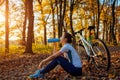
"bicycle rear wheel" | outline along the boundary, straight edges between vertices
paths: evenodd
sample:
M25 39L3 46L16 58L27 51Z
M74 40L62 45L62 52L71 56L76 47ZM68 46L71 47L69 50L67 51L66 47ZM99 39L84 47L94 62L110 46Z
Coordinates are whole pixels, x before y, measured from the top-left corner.
M93 57L94 61L95 67L100 70L104 70L108 71L110 67L111 62L110 59L110 53L106 45L103 41L99 39L96 39L92 41L93 47L94 53L95 51L96 56Z

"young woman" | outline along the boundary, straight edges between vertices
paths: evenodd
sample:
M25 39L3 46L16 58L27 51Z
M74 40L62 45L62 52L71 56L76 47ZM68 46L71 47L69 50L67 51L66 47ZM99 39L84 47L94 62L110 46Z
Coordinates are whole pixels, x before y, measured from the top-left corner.
M78 55L77 51L72 47L71 42L72 44L72 38L71 40L72 36L68 33L64 32L61 38L60 37L60 41L63 45L63 46L60 50L55 53L52 54L52 55L45 59L41 61L38 68L39 68L36 72L36 73L29 76L29 78L44 78L45 73L47 73L53 69L58 65L60 65L65 71L74 76L78 76L82 75L82 66L80 58ZM50 63L43 68L42 66L46 63L48 62L51 61ZM64 57L63 58L63 54L67 54L68 59Z

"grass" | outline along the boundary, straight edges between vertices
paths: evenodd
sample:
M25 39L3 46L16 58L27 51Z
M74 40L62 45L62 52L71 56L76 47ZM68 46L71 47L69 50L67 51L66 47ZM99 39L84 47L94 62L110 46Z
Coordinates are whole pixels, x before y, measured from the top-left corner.
M25 46L14 45L10 45L9 48L9 53L8 54L6 53L5 55L5 48L1 47L0 50L0 56L5 56L3 55L7 56L6 55L19 54L23 54L25 50ZM32 48L33 52L33 53L42 54L47 54L45 53L49 54L48 53L50 54L52 52L53 48L52 46L44 45L37 44L33 44Z
M52 52L53 48L52 46L46 45L34 44L33 45L33 52L35 53L39 53L42 54L40 53L45 54L47 53L47 54Z

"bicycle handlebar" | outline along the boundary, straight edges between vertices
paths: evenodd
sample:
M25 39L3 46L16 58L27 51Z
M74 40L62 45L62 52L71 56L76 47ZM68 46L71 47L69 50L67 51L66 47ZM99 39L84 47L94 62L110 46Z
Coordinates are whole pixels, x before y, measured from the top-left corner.
M80 33L80 35L85 28L83 28L78 31L73 34L75 34Z

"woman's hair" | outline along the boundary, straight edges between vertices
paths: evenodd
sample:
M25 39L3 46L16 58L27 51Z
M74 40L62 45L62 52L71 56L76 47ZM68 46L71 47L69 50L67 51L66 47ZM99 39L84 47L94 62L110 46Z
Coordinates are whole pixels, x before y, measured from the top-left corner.
M72 35L70 33L66 32L65 31L64 38L67 38L67 43L72 43Z

